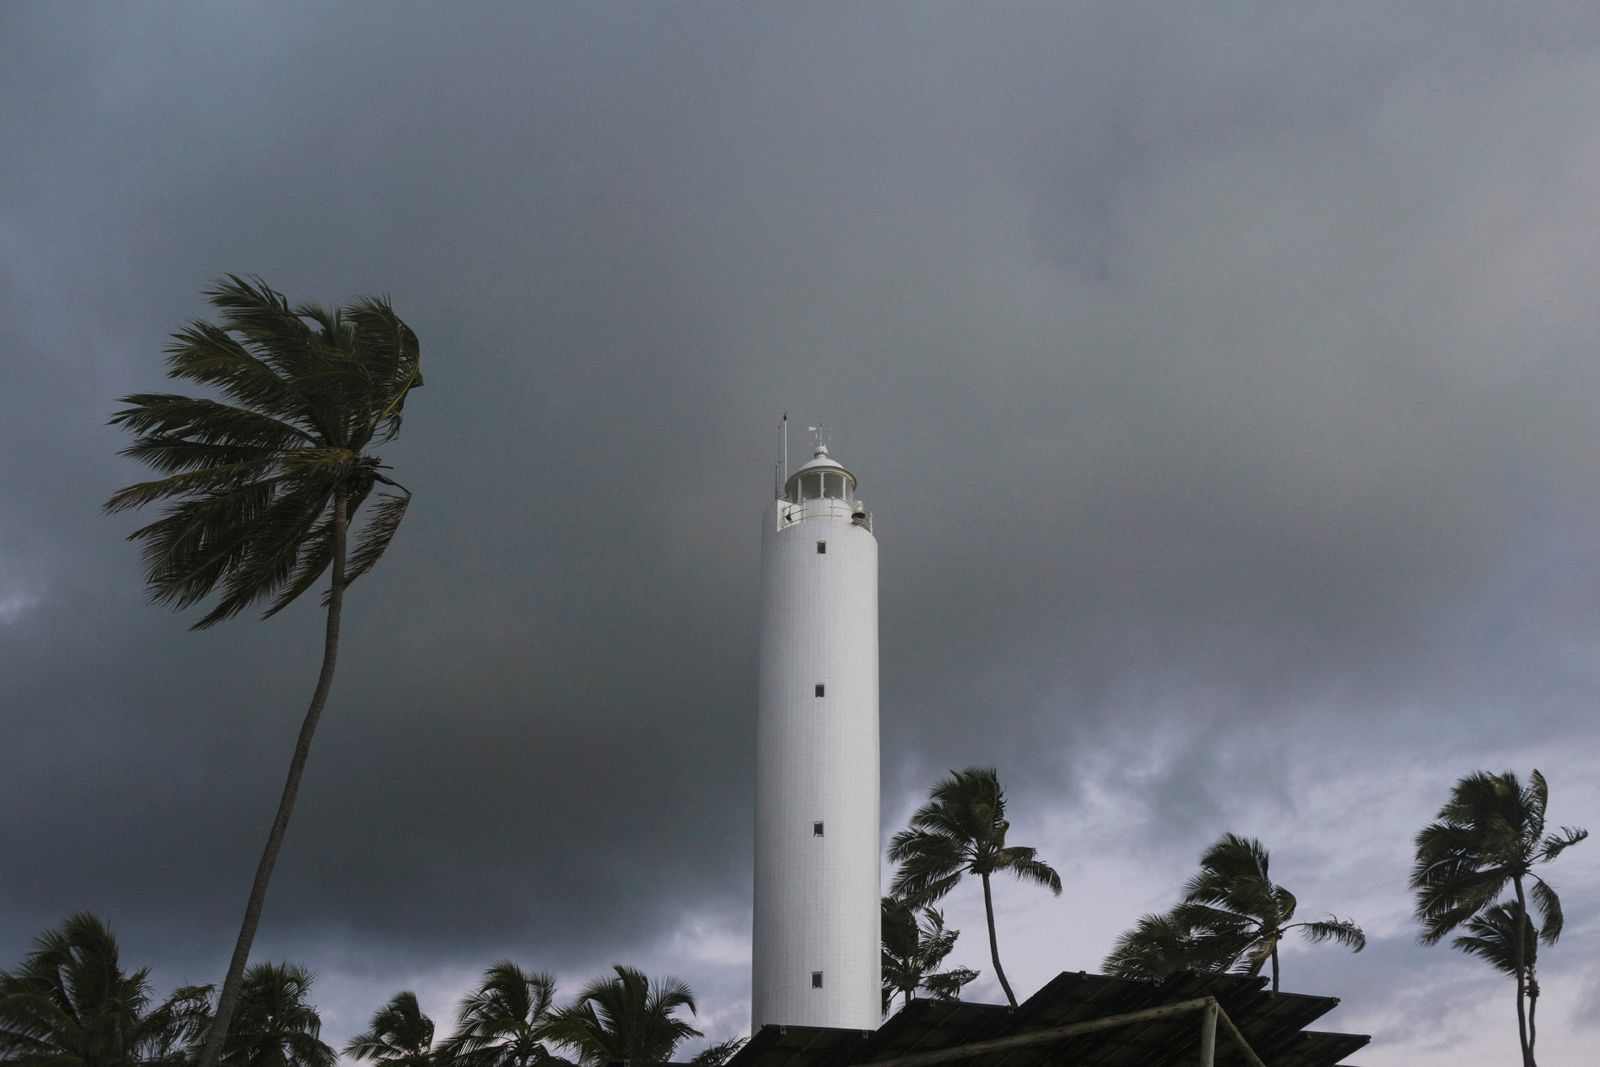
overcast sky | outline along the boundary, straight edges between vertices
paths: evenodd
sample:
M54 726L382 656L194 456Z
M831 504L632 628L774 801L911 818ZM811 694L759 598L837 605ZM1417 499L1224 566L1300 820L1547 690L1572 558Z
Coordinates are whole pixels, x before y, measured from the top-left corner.
M1545 772L1553 822L1600 828L1600 22L1594 5L1225 5L64 5L35 1L0 8L0 968L72 910L100 913L160 987L219 980L321 651L315 599L265 624L246 617L203 633L143 598L131 516L99 513L112 491L143 476L105 421L124 393L164 389L163 346L224 272L256 273L297 301L385 293L422 339L427 380L386 458L417 496L394 548L349 598L339 673L255 950L313 968L328 1039L342 1045L393 992L414 987L443 1032L473 978L498 957L559 974L564 996L617 960L690 981L709 1037L746 1031L760 520L770 492L779 413L827 424L833 453L858 473L880 537L884 835L953 767L995 764L1011 795L1014 834L1061 870L1065 893L999 885L1000 948L1020 995L1063 970L1095 969L1119 932L1174 899L1204 847L1226 830L1261 837L1308 918L1337 913L1366 927L1368 950L1288 945L1284 987L1344 999L1317 1027L1373 1034L1362 1065L1505 1064L1517 1054L1511 982L1448 947L1420 948L1406 888L1412 837L1469 771ZM1541 956L1540 1050L1549 1064L1578 1062L1600 1035L1600 846L1584 844L1552 866L1568 932ZM995 1000L976 887L961 887L946 904L979 998Z

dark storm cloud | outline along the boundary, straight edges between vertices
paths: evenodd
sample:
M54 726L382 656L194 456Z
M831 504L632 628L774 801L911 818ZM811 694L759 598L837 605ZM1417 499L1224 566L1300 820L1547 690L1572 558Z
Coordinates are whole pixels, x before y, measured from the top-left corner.
M824 421L880 518L886 821L949 766L997 762L1023 804L1064 814L1113 798L1139 832L1129 855L1182 858L1248 811L1287 827L1314 816L1300 773L1338 781L1365 746L1435 748L1439 784L1531 736L1593 740L1596 452L1594 90L1599 24L1586 9L1267 12L1259 8L747 9L701 7L58 9L33 4L1 14L0 217L6 444L0 463L1 855L29 857L0 882L0 961L69 909L94 908L141 942L174 981L205 978L219 962L315 667L316 611L198 633L140 599L128 520L97 514L108 493L139 476L104 421L121 393L160 386L160 346L223 271L258 272L297 300L386 291L424 340L429 379L389 457L418 500L388 560L353 590L340 675L269 907L263 951L326 960L371 985L509 954L537 966L581 968L669 945L689 913L729 930L747 905L758 534L781 410ZM704 982L737 993L737 962L718 957ZM1321 752L1284 760L1291 736Z

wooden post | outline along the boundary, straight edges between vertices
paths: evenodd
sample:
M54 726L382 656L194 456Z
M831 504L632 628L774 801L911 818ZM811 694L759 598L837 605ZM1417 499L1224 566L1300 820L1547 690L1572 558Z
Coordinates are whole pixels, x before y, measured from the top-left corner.
M1211 1000L1202 1012L1201 1031L1200 1067L1214 1067L1217 1021L1219 1006L1215 1000Z

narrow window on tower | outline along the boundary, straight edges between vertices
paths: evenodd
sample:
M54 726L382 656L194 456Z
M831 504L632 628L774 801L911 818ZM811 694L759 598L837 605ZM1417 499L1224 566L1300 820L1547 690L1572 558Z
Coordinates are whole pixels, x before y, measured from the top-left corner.
M818 541L816 546L817 554L826 554L827 550L827 541Z
M813 971L811 977L811 984L813 989L823 989L823 971Z
M813 823L813 836L820 838L824 836L824 823L820 821Z
M825 696L825 685L821 683L817 683L814 688L814 696L820 698Z

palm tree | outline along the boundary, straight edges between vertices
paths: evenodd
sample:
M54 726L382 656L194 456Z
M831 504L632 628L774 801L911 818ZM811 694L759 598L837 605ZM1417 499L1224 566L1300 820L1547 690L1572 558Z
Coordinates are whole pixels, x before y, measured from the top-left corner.
M1225 970L1239 952L1235 941L1195 927L1179 910L1160 914L1148 914L1140 918L1134 927L1121 935L1102 965L1105 973L1121 977L1161 979L1182 971L1209 973Z
M36 938L34 948L14 971L0 971L0 1062L10 1067L175 1067L183 1061L183 1047L204 1023L207 990L185 986L160 1004L152 1005L147 968L127 975L120 967L118 945L111 931L94 915L79 913Z
M695 1055L689 1062L704 1067L723 1067L749 1040L744 1037L734 1037L708 1046Z
M957 1000L962 988L977 977L977 971L962 967L943 972L937 970L954 947L960 931L945 928L942 912L932 908L919 908L888 896L882 898L881 940L882 944L882 1009L887 1013L895 996L901 994L908 1005L920 988L939 1000Z
M1530 918L1511 902L1498 902L1463 924L1469 933L1452 938L1452 946L1467 953L1479 956L1504 973L1515 976L1521 975L1525 986L1527 1010L1527 1047L1531 1056L1536 1042L1536 1005L1540 990L1536 977L1537 933ZM1522 960L1518 961L1516 924L1519 913L1522 920ZM1519 988L1519 998L1524 994Z
M414 992L404 991L395 996L373 1016L370 1030L351 1038L344 1049L344 1054L354 1059L371 1061L381 1067L433 1067L432 1046L435 1028L433 1020L422 1012Z
M551 1038L555 980L549 973L525 972L511 961L497 961L486 971L481 986L464 1000L459 1010L456 1032L437 1050L440 1062L464 1067L535 1067L546 1064L571 1064L550 1052L544 1043Z
M267 889L335 670L344 588L378 562L404 515L410 493L391 479L370 446L395 437L409 390L422 385L418 339L384 299L363 297L333 311L309 304L294 307L260 280L230 276L206 294L220 314L220 325L197 321L175 334L167 351L169 376L214 389L221 399L161 393L129 395L111 421L137 435L123 454L145 461L165 477L124 488L105 505L112 513L166 500L164 516L130 535L144 544L142 559L150 598L180 609L195 605L220 588L219 601L194 627L204 629L270 597L264 617L276 614L330 572L322 666L292 757L281 799L253 880L247 906L199 1067L216 1067L228 1031ZM381 493L352 552L348 530L375 487L395 490Z
M1549 945L1557 941L1563 929L1563 915L1559 898L1550 884L1531 872L1535 864L1552 862L1563 850L1587 838L1587 830L1563 826L1559 833L1545 834L1548 787L1536 768L1525 787L1513 771L1496 775L1478 771L1457 781L1437 820L1420 831L1416 839L1416 860L1409 883L1416 894L1415 914L1422 926L1421 942L1432 945L1471 918L1490 908L1510 883L1518 913L1527 917L1529 894L1540 914L1539 938ZM1528 923L1513 923L1513 963L1518 986L1517 1012L1524 1067L1533 1067L1533 1053L1524 1007Z
M1226 833L1201 856L1201 871L1187 883L1182 901L1173 915L1202 937L1211 938L1224 967L1237 963L1244 972L1253 976L1270 960L1273 993L1279 991L1279 946L1287 932L1297 929L1312 943L1334 940L1359 953L1365 946L1365 933L1352 921L1331 916L1325 921L1291 922L1298 904L1291 891L1272 882L1269 874L1270 856L1258 840Z
M299 965L264 962L251 966L245 974L233 1022L221 1056L222 1067L333 1067L337 1057L333 1049L320 1040L320 1014L307 998L314 975Z
M649 1063L669 1060L680 1041L703 1034L673 1014L681 1007L696 1015L696 1006L692 990L682 981L672 977L651 981L638 969L618 964L612 966L616 977L596 979L585 986L574 1004L553 1014L554 1041L576 1052L582 1064L599 1065L616 1061Z
M1018 1005L999 960L990 876L1001 871L1046 887L1059 897L1062 886L1057 872L1037 857L1035 848L1007 844L1006 800L994 768L971 768L953 773L933 786L929 802L912 814L909 827L894 835L888 854L899 866L890 885L892 894L911 903L926 906L946 896L966 874L979 875L983 890L991 956L997 977L1011 1007Z

